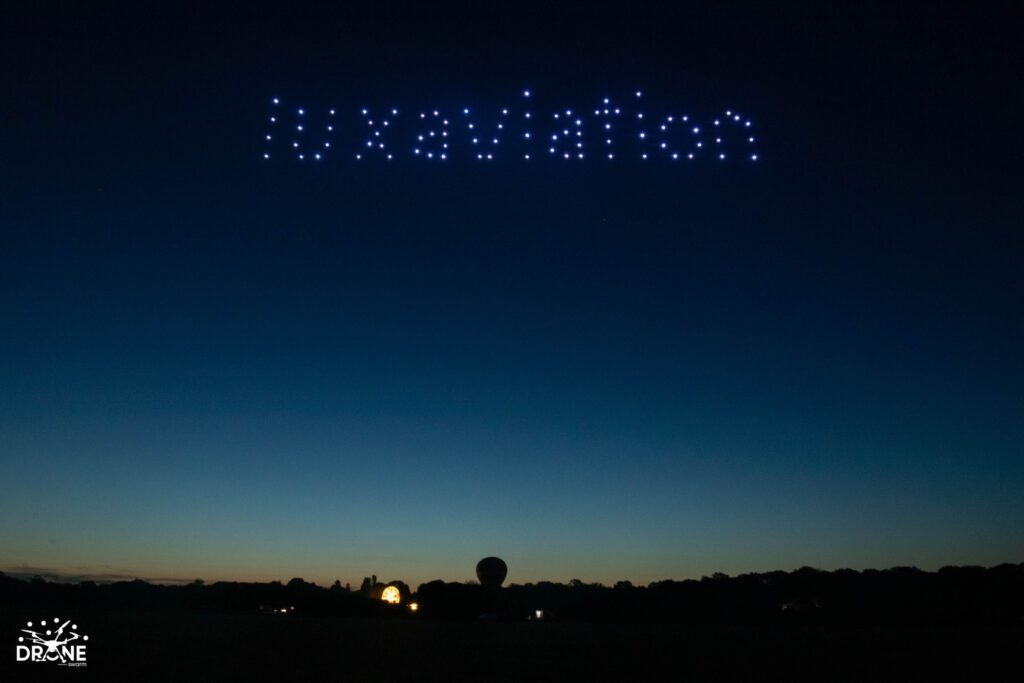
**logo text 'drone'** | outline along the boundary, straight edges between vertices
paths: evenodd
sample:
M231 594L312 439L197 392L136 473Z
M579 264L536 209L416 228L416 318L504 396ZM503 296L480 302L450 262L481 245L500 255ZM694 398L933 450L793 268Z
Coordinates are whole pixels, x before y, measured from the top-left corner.
M62 622L58 617L51 620L45 619L38 622L28 621L21 630L24 635L19 635L15 650L16 662L53 663L63 666L85 666L87 661L87 647L84 643L89 640L89 636L80 633L77 625L69 619Z

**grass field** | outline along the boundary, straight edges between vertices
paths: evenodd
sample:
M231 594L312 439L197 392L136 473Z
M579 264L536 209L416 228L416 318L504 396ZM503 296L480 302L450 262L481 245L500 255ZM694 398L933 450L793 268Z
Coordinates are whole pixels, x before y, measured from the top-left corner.
M311 680L364 681L392 680L515 681L548 680L622 681L643 680L788 680L995 680L997 670L1017 671L1024 648L1024 633L1021 629L854 627L619 625L583 623L459 622L408 620L363 620L290 616L109 612L83 612L73 615L81 631L90 635L87 668L71 669L50 664L14 663L14 645L22 622L41 615L19 611L3 613L4 638L9 642L0 680L177 680L200 681L235 679L304 681Z

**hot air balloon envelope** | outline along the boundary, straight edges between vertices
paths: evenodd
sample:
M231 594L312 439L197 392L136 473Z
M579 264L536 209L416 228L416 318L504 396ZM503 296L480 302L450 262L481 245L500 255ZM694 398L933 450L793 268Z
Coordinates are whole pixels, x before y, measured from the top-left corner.
M499 588L507 576L507 566L505 562L499 558L495 557L487 557L479 561L476 567L476 574L481 585L490 588Z

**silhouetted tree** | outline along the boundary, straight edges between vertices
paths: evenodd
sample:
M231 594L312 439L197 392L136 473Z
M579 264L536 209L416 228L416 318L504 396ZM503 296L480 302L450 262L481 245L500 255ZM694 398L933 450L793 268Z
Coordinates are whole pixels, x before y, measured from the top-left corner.
M373 577L365 578L359 594L342 591L338 580L328 589L295 577L284 586L279 580L268 583L215 582L170 586L155 585L139 580L103 584L50 582L39 576L23 581L0 573L0 605L35 610L43 606L104 610L213 610L257 613L278 614L272 608L295 607L295 613L398 618L475 618L484 613L497 613L501 618L522 619L539 611L565 619L617 622L760 623L891 625L902 624L1019 625L1024 611L1024 564L1006 564L993 567L944 567L936 573L909 567L858 571L843 569L829 572L807 567L790 572L750 573L731 578L719 573L699 580L656 581L642 588L621 580L609 588L575 579L564 585L543 581L533 584L511 585L496 593L474 583L429 582L418 586L419 614L392 609L370 595L386 584L373 585ZM405 598L410 597L409 587L402 581L393 581Z

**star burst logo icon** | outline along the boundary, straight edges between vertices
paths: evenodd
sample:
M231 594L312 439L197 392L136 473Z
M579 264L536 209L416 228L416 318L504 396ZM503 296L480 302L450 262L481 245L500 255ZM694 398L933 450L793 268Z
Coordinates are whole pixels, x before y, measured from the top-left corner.
M86 666L86 647L85 642L89 640L89 636L78 632L78 626L69 619L62 622L56 617L51 620L41 620L37 625L32 621L26 622L26 627L20 630L28 636L19 636L16 651L16 661L43 662L54 662L62 666Z

